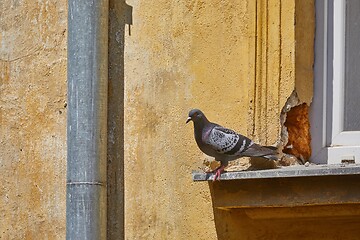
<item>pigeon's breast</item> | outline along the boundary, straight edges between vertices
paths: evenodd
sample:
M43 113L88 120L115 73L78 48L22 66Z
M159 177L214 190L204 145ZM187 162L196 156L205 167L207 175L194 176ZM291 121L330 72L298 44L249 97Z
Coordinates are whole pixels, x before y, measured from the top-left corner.
M207 130L205 127L202 133L202 141L204 142L208 142L208 141L210 138L211 133L213 129L214 128L208 128Z

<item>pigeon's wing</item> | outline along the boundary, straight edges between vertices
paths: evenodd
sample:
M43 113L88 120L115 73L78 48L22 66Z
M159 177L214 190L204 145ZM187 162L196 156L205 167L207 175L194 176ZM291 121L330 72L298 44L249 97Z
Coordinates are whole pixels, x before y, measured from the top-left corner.
M241 135L230 129L225 128L220 126L215 126L211 131L205 141L205 143L218 153L234 156L239 155L254 143L246 137Z

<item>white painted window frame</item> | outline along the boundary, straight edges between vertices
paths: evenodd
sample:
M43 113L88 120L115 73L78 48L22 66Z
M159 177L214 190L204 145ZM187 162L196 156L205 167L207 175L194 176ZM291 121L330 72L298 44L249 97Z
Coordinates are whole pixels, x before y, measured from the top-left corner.
M360 163L360 131L343 131L344 113L344 90L345 68L345 0L316 0L316 23L315 46L315 66L314 70L315 74L313 103L311 109L312 156L311 161L316 163L325 164L337 164L344 160L355 160L356 163Z

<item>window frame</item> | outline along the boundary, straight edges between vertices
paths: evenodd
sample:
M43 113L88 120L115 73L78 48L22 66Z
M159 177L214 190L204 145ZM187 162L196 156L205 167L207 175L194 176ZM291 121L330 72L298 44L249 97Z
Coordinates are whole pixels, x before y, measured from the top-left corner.
M323 164L336 164L342 161L355 160L355 162L360 163L360 131L343 131L344 115L344 92L345 70L345 0L316 0L316 11L315 56L314 75L314 97L310 115L312 139L312 162Z

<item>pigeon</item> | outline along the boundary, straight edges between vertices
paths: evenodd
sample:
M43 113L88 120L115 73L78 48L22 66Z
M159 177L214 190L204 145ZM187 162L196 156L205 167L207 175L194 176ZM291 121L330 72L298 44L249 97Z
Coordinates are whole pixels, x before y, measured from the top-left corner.
M207 155L215 158L216 161L220 161L221 165L212 172L215 173L214 180L220 180L220 175L228 164L228 162L242 157L258 157L270 160L278 160L279 153L277 152L277 148L272 146L262 146L253 142L252 140L230 129L221 126L208 120L202 111L198 109L192 109L189 113L186 123L193 121L194 125L194 134L196 142L201 151Z

